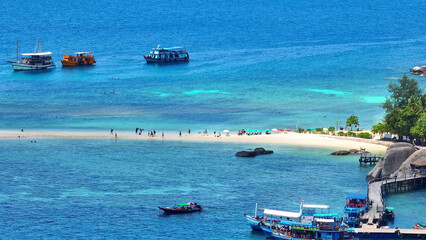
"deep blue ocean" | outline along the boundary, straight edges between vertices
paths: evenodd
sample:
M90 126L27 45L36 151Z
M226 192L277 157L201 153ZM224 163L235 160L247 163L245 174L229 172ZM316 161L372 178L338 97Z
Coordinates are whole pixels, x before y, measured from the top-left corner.
M31 1L18 0L0 2L0 129L104 131L132 131L137 127L159 131L202 130L264 128L327 127L343 123L351 113L360 116L360 128L369 128L384 116L380 104L388 96L387 85L415 66L426 64L425 1L380 1L368 2L340 1L95 1ZM329 157L329 150L274 146L275 154L251 159L234 158L234 152L254 146L246 144L190 143L152 141L67 140L9 140L0 142L0 238L11 239L136 239L263 239L262 235L252 234L243 217L242 213L252 213L256 202L262 207L296 211L302 198L308 203L329 204L334 212L342 213L346 193L366 190L367 184L364 179L370 168L360 168L356 157ZM425 190L390 196L386 202L396 208L395 226L410 228L416 221L426 222L424 203ZM32 52L39 37L44 51L52 51L57 68L51 71L33 72L14 72L6 61L16 59L15 41L18 37L20 53ZM164 47L184 45L192 60L187 64L160 66L146 64L142 57L159 44ZM195 200L206 207L202 213L165 217L158 214L157 206ZM96 66L64 69L59 62L65 52L92 51L97 61ZM420 86L426 87L426 78L409 75L420 81Z
M136 127L169 131L214 129L270 128L321 127L336 126L338 120L342 122L353 113L360 117L361 128L369 128L383 117L383 111L379 105L388 94L387 85L415 66L425 64L426 27L423 23L426 6L425 1L377 1L364 3L343 1L316 2L312 1L135 1L128 2L106 1L33 1L2 1L0 11L0 129L73 129L99 131L112 128L119 130L132 130ZM19 39L21 53L34 51L38 36L44 51L52 51L58 69L48 72L14 72L6 61L16 59L15 40ZM167 66L147 65L142 57L159 44L164 47L184 45L192 58L189 64ZM65 52L92 51L98 61L95 67L63 69L60 62ZM426 87L425 77L415 77Z
M264 239L263 234L252 233L242 213L254 214L255 203L264 208L298 211L301 198L307 203L330 205L331 211L342 215L346 195L351 192L366 192L367 184L364 179L371 167L359 167L357 156L329 156L329 150L268 145L276 153L252 158L238 158L234 156L236 151L256 145L237 144L173 142L125 140L49 140L39 139L34 142L23 140L4 140L0 142L0 226L0 236L5 239L219 239ZM394 226L411 228L416 221L426 222L425 190L387 197L387 205L395 207L396 218ZM198 213L170 216L163 216L156 206L166 206L188 201L194 201L204 206L204 210Z

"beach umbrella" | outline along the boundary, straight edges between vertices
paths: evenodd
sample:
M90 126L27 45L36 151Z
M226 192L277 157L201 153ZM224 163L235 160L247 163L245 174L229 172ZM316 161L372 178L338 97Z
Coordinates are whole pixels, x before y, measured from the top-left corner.
M229 130L225 130L222 132L226 133L229 133Z
M257 132L262 132L262 130L260 129L258 129Z
M269 129L265 129L265 131L272 131Z
M273 129L271 130L275 132L279 130L275 128L273 128Z

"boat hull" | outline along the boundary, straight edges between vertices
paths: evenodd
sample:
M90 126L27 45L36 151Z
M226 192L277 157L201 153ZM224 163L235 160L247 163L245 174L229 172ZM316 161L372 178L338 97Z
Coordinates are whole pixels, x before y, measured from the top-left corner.
M273 235L272 234L273 230L268 227L262 226L261 225L261 230L262 230L266 238L271 239L273 239Z
M262 231L260 224L260 221L259 220L254 218L250 216L245 216L246 219L252 229L253 230L258 231Z
M165 214L178 214L191 213L201 211L202 209L201 207L197 208L181 209L172 208L164 207L157 207L162 210L163 210Z
M27 71L38 70L53 69L57 67L53 64L43 65L31 65L15 62L9 62L12 66L15 71Z
M189 62L189 57L187 58L183 58L165 59L158 59L152 58L149 56L144 56L145 59L148 64L164 64L181 63L185 63Z

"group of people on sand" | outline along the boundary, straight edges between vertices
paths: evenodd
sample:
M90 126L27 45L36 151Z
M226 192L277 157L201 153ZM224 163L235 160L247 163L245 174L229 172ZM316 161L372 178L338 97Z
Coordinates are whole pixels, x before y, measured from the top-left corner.
M157 130L148 130L147 133L148 137L155 137L157 132L155 131ZM135 130L135 134L139 135L143 135L142 134L145 129L141 128L138 128L138 126ZM162 136L164 139L164 132L162 132Z

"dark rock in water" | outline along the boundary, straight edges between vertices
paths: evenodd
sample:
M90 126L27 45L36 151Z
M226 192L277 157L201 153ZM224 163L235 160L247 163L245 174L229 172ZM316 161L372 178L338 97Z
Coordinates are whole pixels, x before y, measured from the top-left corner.
M333 155L348 155L352 153L349 151L343 150L339 150L341 151L337 151L330 154Z
M257 155L255 151L253 150L244 150L246 151L241 151L236 153L235 156L240 157L255 157Z
M274 152L271 150L266 150L263 148L256 148L253 150L247 150L241 151L236 153L235 156L240 157L254 157L258 155L266 154L270 154Z
M410 70L410 73L423 76L426 76L426 65L422 66L419 66L421 67L417 66L415 67Z
M360 152L360 150L354 149L349 149L349 152L352 154L356 154Z
M408 143L395 143L388 148L385 155L383 159L379 161L376 165L368 174L366 178L367 181L374 180L379 180L388 178L392 174L399 169L404 161L418 149L412 144Z

